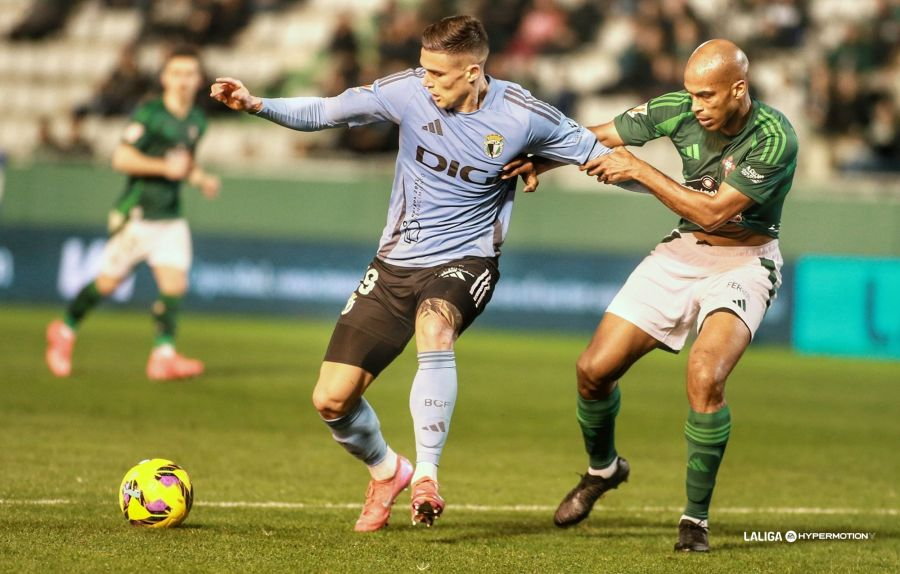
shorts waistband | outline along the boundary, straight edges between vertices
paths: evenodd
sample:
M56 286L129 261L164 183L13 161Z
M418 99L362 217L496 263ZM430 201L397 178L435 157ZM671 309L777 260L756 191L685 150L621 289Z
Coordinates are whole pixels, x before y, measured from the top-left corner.
M694 234L687 232L680 232L680 238L686 240L683 244L683 247L702 254L719 257L749 257L780 258L780 248L778 239L773 239L769 242L758 246L717 246L705 244L698 244Z

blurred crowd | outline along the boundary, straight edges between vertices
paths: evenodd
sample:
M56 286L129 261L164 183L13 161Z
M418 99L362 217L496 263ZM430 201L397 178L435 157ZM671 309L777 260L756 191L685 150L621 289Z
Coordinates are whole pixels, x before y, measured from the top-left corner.
M682 88L683 67L695 47L711 37L728 36L741 43L751 59L795 58L810 62L804 77L797 78L812 129L828 139L833 165L840 170L900 171L900 0L874 0L867 15L864 4L860 5L857 19L832 22L838 33L837 41L824 42L810 14L812 0L743 0L721 3L729 9L712 16L698 13L689 0L617 0L602 3L591 0L477 0L466 2L427 0L413 7L392 0L377 16L375 45L366 47L354 31L352 15L339 16L329 48L331 62L321 86L330 95L418 63L419 36L424 25L462 7L481 18L489 33L492 51L488 73L521 83L568 114L574 114L579 95L632 94L639 100ZM535 59L592 48L600 43L605 21L614 18L627 23L630 40L615 59L618 70L614 80L590 94L577 94L563 85L549 88L536 77ZM343 144L362 150L390 147L391 130L381 128L383 139L369 134L347 135Z
M143 26L140 39L160 39L176 42L188 42L200 45L215 43L228 43L252 17L254 13L276 9L286 4L291 4L290 0L101 0L102 5L112 8L136 8L141 10ZM26 16L8 33L11 40L35 40L45 38L62 28L75 8L85 0L35 0Z
M712 37L727 36L744 47L752 61L796 59L803 62L801 77L791 78L801 92L808 126L828 140L834 165L841 170L900 171L900 0L867 0L854 7L854 18L829 18L827 30L813 16L814 0L709 0L707 8L699 12L700 3L681 0L389 0L375 16L374 22L362 22L351 12L336 15L324 65L319 66L316 82L319 93L331 95L419 63L420 34L425 25L446 15L463 12L476 15L484 22L492 42L488 73L521 83L566 113L574 116L578 98L617 94L634 95L636 100L682 88L682 71L687 58L698 44ZM144 14L141 40L228 44L259 11L276 10L304 0L102 0L109 6L137 6ZM561 82L542 82L535 61L600 49L610 21L625 29L626 45L616 48L612 78L587 91L576 92ZM77 114L125 115L154 84L156 75L138 68L133 48L123 51L117 68L91 100L76 108ZM77 1L41 0L10 34L13 39L40 39L62 26ZM397 130L391 125L342 132L340 145L363 152L391 150L396 144ZM308 83L309 72L305 70L289 72L268 93L289 95L300 77Z
M807 77L807 104L808 116L816 130L825 135L833 145L833 163L840 169L847 171L871 171L900 172L900 108L898 102L900 87L900 1L881 0L871 15L863 21L846 23L842 26L840 42L832 48L818 53Z

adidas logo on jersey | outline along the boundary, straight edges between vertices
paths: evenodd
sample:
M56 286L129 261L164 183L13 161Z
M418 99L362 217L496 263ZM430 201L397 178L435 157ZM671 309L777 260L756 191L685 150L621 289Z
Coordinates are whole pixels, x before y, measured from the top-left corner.
M442 126L439 119L435 120L427 124L422 126L422 130L437 134L439 136L443 136Z
M747 310L746 301L745 299L742 299L738 300L733 300L732 302L743 310L745 311Z
M690 159L696 160L700 160L700 155L699 144L694 144L680 149L682 155Z

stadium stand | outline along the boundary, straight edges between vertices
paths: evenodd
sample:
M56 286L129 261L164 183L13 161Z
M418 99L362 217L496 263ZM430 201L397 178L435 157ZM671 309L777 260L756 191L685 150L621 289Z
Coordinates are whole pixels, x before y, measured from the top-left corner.
M752 61L752 87L771 104L791 117L804 144L803 173L823 177L835 171L894 172L900 167L900 0L858 0L851 5L840 0L620 0L601 4L591 0L432 0L399 2L395 0L182 0L164 3L147 0L83 0L79 2L0 0L0 64L11 112L0 128L0 147L16 158L25 158L47 146L47 141L70 141L73 126L99 159L109 155L126 115L141 93L154 83L155 72L167 47L184 40L200 44L209 75L226 74L241 78L256 91L270 95L332 94L417 63L419 34L425 22L464 9L482 17L494 44L488 72L523 83L539 96L587 124L604 120L654 94L679 89L682 66L693 48L708 37L727 36L745 47ZM397 134L391 127L299 137L265 124L231 116L213 123L202 153L205 160L232 165L283 166L305 156L326 154L335 147L361 152L390 151ZM200 98L211 112L216 104Z

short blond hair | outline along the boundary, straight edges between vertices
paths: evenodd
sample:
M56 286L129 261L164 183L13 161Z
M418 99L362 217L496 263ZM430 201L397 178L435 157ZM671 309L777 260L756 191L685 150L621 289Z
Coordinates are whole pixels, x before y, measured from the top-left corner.
M450 54L471 54L480 62L485 61L489 53L489 47L488 36L483 25L477 18L466 15L458 15L445 18L426 27L422 36L422 46L425 50Z

